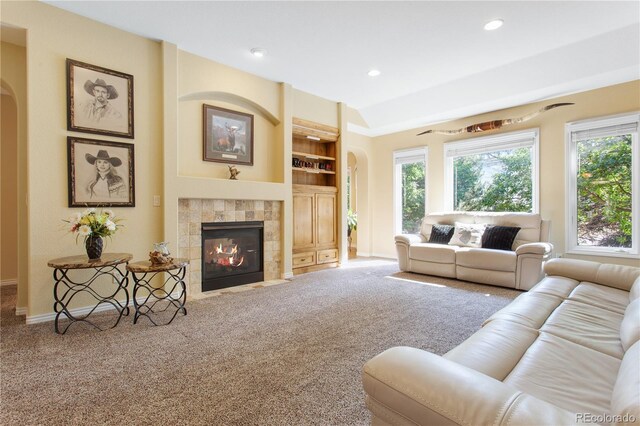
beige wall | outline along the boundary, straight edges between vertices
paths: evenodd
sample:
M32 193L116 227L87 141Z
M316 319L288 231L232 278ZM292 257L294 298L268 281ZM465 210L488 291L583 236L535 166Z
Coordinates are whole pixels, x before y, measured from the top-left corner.
M17 150L16 155L17 165L16 177L18 181L13 183L17 192L14 208L17 215L17 247L15 248L17 255L17 270L16 275L18 282L16 308L16 313L25 314L28 303L28 284L29 280L28 259L28 224L26 219L28 214L27 197L27 169L27 89L26 66L26 48L10 43L2 42L0 56L0 76L2 87L10 93L16 103L17 121L17 132L16 136ZM17 40L25 36L24 30L12 28L13 37ZM2 124L4 130L5 123Z
M371 164L373 156L372 145L372 138L354 133L348 132L344 138L349 153L355 157L355 162L358 168L356 189L358 224L357 238L354 244L357 248L358 255L363 256L368 256L372 255L372 241L371 236L373 227L372 212L380 208L377 201L377 190L372 186L374 181L373 176L374 172L371 168Z
M18 273L18 248L17 181L18 174L17 165L17 151L18 145L17 140L18 120L16 103L10 95L2 95L0 107L1 126L0 131L0 158L1 204L0 220L1 224L0 235L1 244L0 251L0 281L5 282L12 282L17 281Z
M37 320L37 315L51 314L53 303L51 269L46 266L49 259L62 256L83 254L83 247L64 231L61 222L79 209L67 208L67 170L66 139L68 135L130 143L135 145L136 207L115 209L117 215L123 218L125 227L108 242L107 250L111 252L130 252L138 259L146 258L152 243L162 238L161 210L152 206L153 195L162 193L162 118L161 53L160 44L63 11L39 2L2 2L2 21L27 29L28 145L29 168L28 172L29 278L28 319ZM67 132L66 127L66 86L65 63L67 57L134 75L135 103L135 140Z
M203 177L226 179L230 176L227 164L203 161L203 103L254 115L254 166L236 165L240 172L239 179L248 181L284 183L282 139L276 130L283 118L279 117L280 95L279 84L211 61L179 50L178 55L178 95L180 100L178 108L179 124L178 140L179 176Z
M540 128L540 212L544 218L552 220L551 239L559 255L565 252L565 152L564 129L565 123L589 118L640 110L640 80L627 83L580 93L466 118L429 127L440 129L455 129L485 121L518 117L553 103L572 102L576 105L550 110L525 123L506 127L503 132L534 128ZM427 179L428 212L444 210L444 178L443 143L486 135L503 133L498 131L475 134L447 136L434 134L416 136L423 128L373 138L372 144L375 148L372 159L372 168L376 171L373 175L372 185L375 189L375 204L379 206L391 206L393 197L392 156L395 149L428 146L428 170ZM378 256L396 257L393 240L393 213L391 208L375 208L372 217L372 227L377 230L372 236L373 253ZM606 262L638 265L638 259L583 256L581 258Z
M28 261L28 323L51 317L53 303L51 271L45 264L53 257L84 254L83 247L64 231L64 220L78 209L67 208L67 174L66 139L68 135L135 144L136 207L115 209L125 226L108 244L107 251L132 253L135 259L145 259L153 242L161 240L178 241L177 201L181 198L221 199L254 199L283 201L282 247L284 275L291 273L291 117L295 114L304 118L332 125L340 123L341 109L336 103L299 92L295 94L290 85L266 80L178 50L176 45L148 40L38 2L2 2L2 22L28 29L26 62L31 65L24 73L28 94L28 137L26 147L29 158L28 215L30 252L24 256ZM70 132L66 131L66 57L134 75L135 135L134 140ZM254 167L240 166L240 181L229 182L227 165L202 162L202 106L204 102L255 114ZM153 207L153 195L162 195L161 206ZM44 169L48 185L42 185Z

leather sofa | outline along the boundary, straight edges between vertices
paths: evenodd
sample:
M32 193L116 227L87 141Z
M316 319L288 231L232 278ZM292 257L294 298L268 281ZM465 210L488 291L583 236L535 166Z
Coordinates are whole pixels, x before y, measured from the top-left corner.
M527 290L543 278L543 263L552 256L553 246L549 243L550 221L542 220L540 214L521 213L462 212L443 212L429 214L424 217L419 234L404 234L395 236L395 241L400 270L408 271L512 288ZM480 224L506 226L516 226L521 228L516 236L510 251L481 248L461 247L454 245L429 243L432 227L436 224L454 225L456 222L470 224Z
M372 425L557 425L596 423L619 424L638 424L640 420L640 268L566 259L553 259L545 264L546 277L528 292L519 296L511 303L487 319L482 328L458 346L441 357L422 350L406 347L391 348L368 361L364 366L363 381L367 405L373 415Z

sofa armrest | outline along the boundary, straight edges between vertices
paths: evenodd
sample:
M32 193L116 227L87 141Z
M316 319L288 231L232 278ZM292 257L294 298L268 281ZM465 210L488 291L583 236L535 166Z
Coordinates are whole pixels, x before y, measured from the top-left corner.
M423 350L406 347L396 347L387 350L368 361L364 366L363 381L368 406L377 417L386 416L386 421L391 424L401 419L420 425L457 425L490 424L494 425L537 424L541 425L576 424L576 415L518 390L479 372Z
M398 243L403 243L409 245L416 243L423 243L427 241L421 234L402 234L400 235L396 235L395 238L395 242Z
M545 256L550 255L553 250L553 245L549 243L541 242L534 243L529 243L521 245L515 249L516 255L529 254L535 254Z

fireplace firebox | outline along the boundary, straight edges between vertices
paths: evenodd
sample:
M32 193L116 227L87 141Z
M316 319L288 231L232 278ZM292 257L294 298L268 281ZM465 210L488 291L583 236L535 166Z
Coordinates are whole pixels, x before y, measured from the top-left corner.
M250 221L246 222L226 222L202 223L202 291L208 291L262 281L264 280L263 259L264 223L260 221Z

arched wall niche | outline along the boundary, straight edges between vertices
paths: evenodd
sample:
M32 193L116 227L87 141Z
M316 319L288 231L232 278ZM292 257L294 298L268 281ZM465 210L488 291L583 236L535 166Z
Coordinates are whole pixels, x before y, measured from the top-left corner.
M181 102L197 100L211 100L224 102L242 107L259 115L269 121L273 126L277 126L280 124L280 120L266 109L257 103L249 99L233 93L218 91L205 91L192 93L179 97L179 101Z

